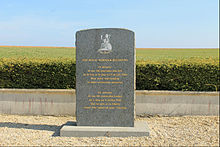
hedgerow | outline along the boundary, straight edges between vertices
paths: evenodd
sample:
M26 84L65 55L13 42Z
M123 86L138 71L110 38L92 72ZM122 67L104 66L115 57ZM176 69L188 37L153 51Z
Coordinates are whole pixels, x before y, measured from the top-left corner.
M159 62L141 61L137 62L136 67L136 90L168 90L191 91L214 91L219 90L220 81L219 80L220 73L219 70L219 64L214 59L213 62L202 62L200 61L196 62L184 61L186 62L175 61ZM29 89L36 88L63 89L75 88L75 73L76 69L75 62L69 58L65 59L24 59L0 58L0 88L25 88Z
M68 59L30 59L32 60L26 59L6 59L2 58L4 59L0 59L0 88L45 88L58 89L75 88L75 63L72 61Z

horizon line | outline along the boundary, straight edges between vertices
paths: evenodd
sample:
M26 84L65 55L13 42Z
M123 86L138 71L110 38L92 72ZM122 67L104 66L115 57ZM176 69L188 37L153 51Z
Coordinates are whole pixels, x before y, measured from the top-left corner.
M147 48L139 47L137 48L136 46L136 49L220 49L216 47L215 48L211 47L178 47L180 48L176 47L153 47ZM57 46L20 46L14 45L16 46L12 45L0 45L0 47L22 47L26 48L30 47L45 48L77 48L75 47L71 47Z

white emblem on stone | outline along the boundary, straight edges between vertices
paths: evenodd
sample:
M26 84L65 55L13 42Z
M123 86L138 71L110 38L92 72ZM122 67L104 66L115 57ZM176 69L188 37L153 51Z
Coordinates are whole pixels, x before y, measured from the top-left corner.
M110 39L111 35L109 34L105 34L104 38L102 34L101 37L101 41L102 39L103 43L101 43L101 46L99 50L98 48L98 52L102 54L106 54L111 52L112 51L112 47L110 43Z

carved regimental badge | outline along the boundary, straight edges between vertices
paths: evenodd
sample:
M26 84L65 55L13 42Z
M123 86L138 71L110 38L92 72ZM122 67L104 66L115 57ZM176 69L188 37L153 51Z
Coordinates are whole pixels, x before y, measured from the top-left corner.
M107 54L111 52L112 52L112 47L110 43L110 39L111 35L109 34L105 34L104 38L102 34L101 37L101 41L102 39L103 43L101 43L101 46L99 50L98 48L98 52L102 54Z

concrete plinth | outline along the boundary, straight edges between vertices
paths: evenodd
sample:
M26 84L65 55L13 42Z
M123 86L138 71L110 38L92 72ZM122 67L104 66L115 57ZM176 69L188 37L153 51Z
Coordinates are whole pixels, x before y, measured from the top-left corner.
M149 136L150 133L149 130L147 123L143 121L136 121L134 127L105 127L87 126L76 126L76 122L69 122L62 127L60 131L60 136L65 137L96 137L100 136L115 137L128 137L132 136L136 137L145 136Z

